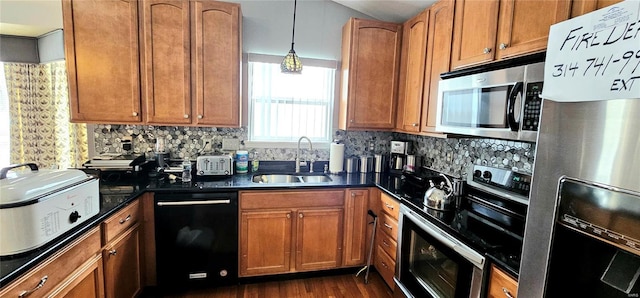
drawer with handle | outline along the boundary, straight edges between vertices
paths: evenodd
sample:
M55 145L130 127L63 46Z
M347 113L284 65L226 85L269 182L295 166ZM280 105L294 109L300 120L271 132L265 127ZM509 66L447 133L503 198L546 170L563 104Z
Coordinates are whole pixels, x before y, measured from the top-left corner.
M490 274L489 288L487 296L489 298L515 298L517 293L517 281L511 276L503 271L499 268L492 264Z
M388 214L397 221L399 218L399 213L400 205L398 201L392 197L384 193L381 193L380 200L381 198L381 205L382 211Z
M379 217L379 229L381 230L389 236L395 241L397 241L398 233L398 224L397 220L396 220L390 216L384 213L382 213Z
M391 237L386 233L378 233L376 236L376 242L379 248L382 248L394 261L396 260L396 256L397 242Z
M135 200L125 207L107 219L102 223L102 228L103 236L102 234L103 245L106 245L108 243L121 233L136 224L140 219L140 208L139 201Z
M389 287L394 288L393 278L395 274L395 261L382 249L378 248L376 251L375 264L376 269L382 277Z
M100 248L100 234L98 228L94 228L61 250L50 257L41 264L31 270L25 275L19 278L12 283L0 290L0 297L17 297L21 298L34 297L43 297L55 290L71 275L90 259L98 255Z

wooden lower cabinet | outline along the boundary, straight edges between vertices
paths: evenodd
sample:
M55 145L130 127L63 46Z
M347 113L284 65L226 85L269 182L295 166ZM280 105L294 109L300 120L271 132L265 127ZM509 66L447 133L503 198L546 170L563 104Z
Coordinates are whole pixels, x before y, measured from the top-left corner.
M44 297L104 297L104 288L102 280L102 260L99 253L100 249L100 232L98 228L94 228L44 261L40 264L0 290L0 297ZM28 291L32 294L24 294Z
M337 268L341 266L342 255L343 227L343 208L334 208L306 209L297 211L296 259L296 271L305 271Z
M394 274L395 276L397 241L399 231L398 226L399 211L400 205L399 201L389 195L381 192L378 199L379 203L378 222L376 234L375 259L375 267L389 287L393 290L395 286L393 279Z
M366 250L370 242L369 233L367 233L368 227L368 222L373 219L367 215L370 195L370 189L346 189L345 194L344 237L344 251L343 266L358 266L366 264L368 251Z
M292 232L292 211L288 209L284 210L258 211L242 211L240 221L240 275L245 276L268 274L284 273L290 271L291 244Z
M110 298L131 297L136 297L142 290L141 276L140 247L140 240L139 225L137 224L128 230L104 247L102 252L104 261L105 285L106 297Z
M487 298L517 297L517 292L518 284L516 279L499 268L492 264L490 271L490 276L489 287L487 292Z
M51 297L79 298L94 297L104 297L103 270L102 255L97 255L79 269L76 274L72 275L64 285L49 296Z
M395 272L395 260L393 258L386 253L382 249L378 248L376 252L375 267L378 272L382 277L386 284L393 290L395 286L393 279Z
M343 233L345 194L344 190L314 190L304 191L297 190L293 191L240 191L240 199L239 276L250 276L322 270L342 267L344 239Z

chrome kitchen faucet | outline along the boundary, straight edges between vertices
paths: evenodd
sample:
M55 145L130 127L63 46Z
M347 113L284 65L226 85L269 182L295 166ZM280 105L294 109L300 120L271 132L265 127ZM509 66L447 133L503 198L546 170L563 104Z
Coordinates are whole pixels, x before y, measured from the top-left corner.
M307 137L305 136L301 136L298 141L297 148L297 150L295 162L295 172L298 173L300 172L300 144L302 140L302 139L306 139L309 143L309 150L312 151L313 149L311 140ZM313 172L313 161L311 161L311 163L309 167L309 172ZM306 162L305 160L305 164L306 166Z

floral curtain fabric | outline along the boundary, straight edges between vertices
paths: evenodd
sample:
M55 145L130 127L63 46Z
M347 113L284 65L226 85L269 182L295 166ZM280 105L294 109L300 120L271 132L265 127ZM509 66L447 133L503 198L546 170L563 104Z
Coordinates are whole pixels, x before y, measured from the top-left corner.
M5 63L4 68L9 99L10 119L10 130L11 163L23 163L30 162L35 163L41 168L61 168L80 167L88 158L87 132L86 125L69 123L69 103L65 63L63 61L44 64Z

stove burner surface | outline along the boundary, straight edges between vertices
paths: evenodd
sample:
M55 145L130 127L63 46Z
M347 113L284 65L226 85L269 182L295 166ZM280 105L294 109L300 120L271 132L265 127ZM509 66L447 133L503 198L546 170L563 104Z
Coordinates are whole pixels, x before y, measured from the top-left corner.
M466 194L455 198L456 208L450 211L435 210L427 207L424 201L424 195L428 187L428 179L435 179L433 183L440 183L439 172L432 171L418 174L418 178L404 174L394 193L402 198L402 202L409 206L430 221L436 224L455 237L466 243L478 251L487 255L504 266L515 274L519 271L520 258L524 220L519 218L513 218L493 210L486 210L487 206L481 206L468 198ZM467 191L474 191L473 188L467 187Z

